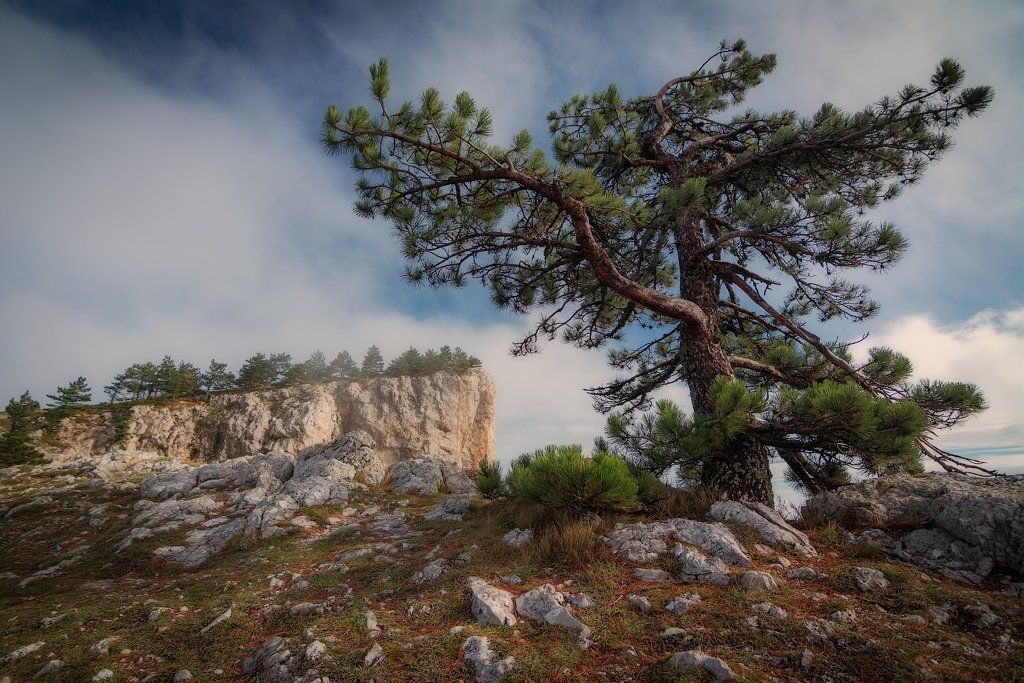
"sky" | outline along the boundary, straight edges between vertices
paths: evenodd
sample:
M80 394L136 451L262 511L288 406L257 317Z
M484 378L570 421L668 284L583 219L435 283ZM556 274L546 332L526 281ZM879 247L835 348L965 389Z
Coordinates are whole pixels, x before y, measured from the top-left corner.
M458 345L481 358L498 385L497 445L502 461L547 443L590 443L604 424L583 390L610 377L603 350L585 352L553 341L532 357L512 358L507 351L528 324L493 307L479 286L455 291L414 288L401 278L403 260L389 225L354 216L354 174L343 159L325 157L319 146L319 123L326 106L368 104L367 65L389 56L396 97L412 98L432 84L449 98L466 89L494 113L496 137L503 142L522 127L546 143L545 113L575 93L601 90L613 81L628 95L649 93L703 61L722 39L745 38L753 52L776 52L779 67L747 100L752 107L813 112L823 101L858 109L910 82L924 83L945 55L961 60L970 84L989 83L997 90L994 105L955 132L956 147L915 187L876 213L901 225L912 246L897 268L866 279L882 306L881 314L855 330L871 345L891 345L911 357L918 377L974 381L986 392L991 410L940 439L941 445L975 452L1005 471L1024 471L1024 141L1018 124L1024 100L1024 4L1013 2L727 2L290 2L89 2L0 0L0 402L29 389L38 398L81 374L99 391L116 370L167 354L203 365L213 356L236 367L252 353L286 351L298 359L349 348L357 357L372 343L390 357L410 346ZM666 395L686 403L685 393L675 388ZM822 329L825 336L855 331Z

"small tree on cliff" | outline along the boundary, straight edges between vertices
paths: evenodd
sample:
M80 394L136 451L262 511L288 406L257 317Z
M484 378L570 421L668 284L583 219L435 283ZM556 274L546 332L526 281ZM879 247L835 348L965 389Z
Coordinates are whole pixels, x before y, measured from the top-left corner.
M365 376L374 376L381 375L385 369L385 364L384 359L378 347L372 344L368 349L363 359L362 364L360 369L360 373Z
M0 465L7 466L35 462L43 457L34 447L31 442L31 434L40 427L40 404L33 399L27 390L17 399L11 399L5 409L8 421L8 430L0 439Z
M538 338L559 336L584 348L628 340L609 357L622 376L592 391L601 410L646 408L653 390L678 380L688 384L695 411L692 423L680 424L679 438L700 441L695 466L703 483L731 497L770 501L769 458L776 454L809 479L827 471L841 450L853 446L874 469L916 469L922 452L953 470L976 466L929 444L930 430L961 420L984 405L974 386L935 383L906 385L909 363L893 351L877 350L864 368L853 365L845 343L823 341L807 327L807 318L863 320L877 311L865 288L841 279L839 272L851 268L883 269L898 260L908 244L894 225L865 220L863 211L893 198L951 145L946 131L987 107L993 96L988 86L962 87L964 72L956 62L943 59L927 87L908 86L855 113L826 103L812 116L738 109L743 99L775 67L774 55L754 55L741 43L724 44L698 69L666 82L653 94L624 99L617 88L571 98L549 116L555 164L522 131L505 147L491 144L492 115L463 92L448 106L431 87L415 103L389 104L391 87L386 59L369 69L374 108L327 109L322 127L326 151L347 154L360 174L358 212L391 219L400 235L411 281L458 286L473 278L490 287L494 301L519 313L538 312L536 326L512 349L517 353L534 352ZM846 408L859 411L852 419L834 421Z
M201 373L200 380L200 385L204 392L208 401L213 392L222 391L233 386L236 380L235 375L228 370L227 364L211 359L210 363L207 370Z
M348 351L340 351L328 366L333 379L341 379L350 378L358 374L358 368Z

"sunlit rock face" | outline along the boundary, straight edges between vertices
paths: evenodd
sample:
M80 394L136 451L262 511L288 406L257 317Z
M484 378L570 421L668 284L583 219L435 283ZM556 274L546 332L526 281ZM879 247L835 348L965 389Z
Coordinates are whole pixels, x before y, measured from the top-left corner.
M495 384L487 373L476 368L462 373L440 372L419 376L381 377L363 381L342 381L269 390L218 394L209 403L182 399L163 405L142 405L131 407L123 440L115 444L111 410L84 413L65 419L54 442L43 447L57 461L97 455L116 449L152 452L174 459L219 461L277 451L296 455L307 448L331 442L340 435L360 429L369 434L377 445L377 451L385 466L428 452L446 458L463 470L473 470L481 460L495 456Z

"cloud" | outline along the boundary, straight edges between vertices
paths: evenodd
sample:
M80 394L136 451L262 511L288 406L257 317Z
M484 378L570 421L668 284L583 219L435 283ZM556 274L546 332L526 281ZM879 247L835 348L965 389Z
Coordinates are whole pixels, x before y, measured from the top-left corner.
M0 394L5 400L30 386L37 398L80 373L89 377L99 398L101 383L130 362L169 354L202 363L211 355L236 366L251 352L286 350L302 358L318 347L331 354L344 347L357 354L374 342L394 356L412 344L422 347L458 343L482 358L499 385L498 451L506 459L549 442L590 442L604 424L581 389L601 382L607 375L603 355L553 344L540 356L512 359L506 350L523 328L517 321L476 323L451 313L417 317L399 312L388 303L407 287L395 277L401 258L386 228L354 217L334 160L326 159L264 93L217 102L172 96L137 78L84 41L0 11L0 88L6 95L0 107L0 213L2 260L0 318L9 324L0 342Z
M1000 311L986 310L959 324L943 325L927 314L911 315L892 322L870 338L871 345L889 346L907 355L914 364L914 379L926 378L953 381L964 381L976 383L985 394L989 409L952 430L941 434L939 444L951 449L975 449L992 453L991 460L998 465L1001 461L1000 449L1011 451L1024 445L1024 423L1021 419L1024 402L1024 365L1019 361L1024 355L1024 307ZM863 345L857 349L863 361L868 347Z

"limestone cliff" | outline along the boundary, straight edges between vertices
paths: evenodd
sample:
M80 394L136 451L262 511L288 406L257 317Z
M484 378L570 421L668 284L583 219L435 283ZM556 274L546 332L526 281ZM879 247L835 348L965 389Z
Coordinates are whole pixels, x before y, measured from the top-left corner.
M441 372L419 376L381 377L363 381L345 381L261 391L226 393L214 396L209 403L179 400L163 405L136 405L124 416L123 438L115 444L114 410L85 413L64 420L54 443L43 447L55 458L64 459L95 455L115 448L156 452L172 458L215 461L275 451L296 454L305 448L330 441L347 432L362 430L371 435L386 466L427 452L443 456L464 469L473 469L480 460L495 456L495 387L492 378L480 369L460 373Z

